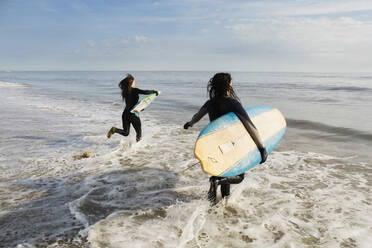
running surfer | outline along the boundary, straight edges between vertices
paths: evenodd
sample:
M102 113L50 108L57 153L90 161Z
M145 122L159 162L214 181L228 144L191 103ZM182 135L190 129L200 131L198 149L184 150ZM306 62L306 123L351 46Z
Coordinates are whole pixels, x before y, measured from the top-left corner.
M184 129L187 129L192 126L208 113L210 121L212 121L230 112L232 112L236 114L242 122L257 146L261 154L263 164L267 158L267 152L256 128L245 111L232 87L231 76L229 73L217 73L210 79L207 87L210 98L192 118L191 120L184 125ZM228 177L218 177L214 176L210 177L210 188L208 194L208 198L212 203L216 202L217 187L221 184L221 193L223 198L230 195L230 184L237 184L243 181L244 177L244 173L240 174L240 175Z
M134 78L131 74L127 74L127 76L122 80L120 82L118 86L121 90L121 94L123 99L126 105L122 115L122 120L123 130L113 126L107 134L107 138L110 138L115 132L124 136L128 136L130 131L130 125L131 123L136 133L136 142L140 141L142 134L140 117L133 113L130 112L133 108L138 102L139 98L139 94L143 94L148 95L154 93L158 96L158 91L152 90L142 90L138 88L135 88L135 82Z

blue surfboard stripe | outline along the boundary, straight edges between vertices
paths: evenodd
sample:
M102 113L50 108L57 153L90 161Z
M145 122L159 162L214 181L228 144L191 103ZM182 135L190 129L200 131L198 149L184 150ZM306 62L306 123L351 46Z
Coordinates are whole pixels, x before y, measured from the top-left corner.
M213 121L204 128L200 133L198 137L199 138L210 133L215 132L219 130L235 124L239 122L241 120L233 113L231 112ZM251 119L263 113L271 110L275 108L267 106L266 106L256 106L252 107L249 107L245 108L245 110Z
M236 164L229 170L220 176L222 177L226 177L238 175L254 167L261 162L261 157L260 153L258 149L256 149L250 153ZM282 138L283 137L286 130L286 127L285 127L277 133L269 138L268 140L264 142L268 154L270 154L279 143Z

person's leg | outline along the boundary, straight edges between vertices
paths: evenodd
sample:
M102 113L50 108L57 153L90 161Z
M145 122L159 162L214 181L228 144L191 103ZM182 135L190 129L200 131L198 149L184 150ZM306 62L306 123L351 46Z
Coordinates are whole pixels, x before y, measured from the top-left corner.
M222 198L223 198L230 195L230 184L228 183L223 183L225 184L221 184L221 192Z
M221 191L222 197L225 197L230 195L230 184L237 184L243 181L244 177L244 173L242 174L240 174L240 175L223 178L218 178L218 185L221 185Z
M129 134L129 128L123 129L115 128L114 126L115 130L114 128L114 133L116 133L120 134L124 136L128 136Z
M122 121L123 129L116 128L115 133L118 133L124 136L128 136L130 132L130 113L127 113L125 110L122 115Z
M134 128L136 132L136 140L137 142L140 141L141 137L142 137L141 122L139 117L134 114L131 114L130 117L130 121Z
M208 194L208 199L213 203L215 203L217 194L217 189L218 185L221 185L221 193L223 198L230 195L230 184L237 184L243 181L244 177L244 173L241 174L236 176L226 177L218 177L214 176L210 177L210 188Z
M130 127L130 122L128 114L129 113L123 112L122 117L122 121L123 129L118 128L114 127L111 128L108 133L107 136L109 139L112 135L112 134L116 133L120 134L124 136L128 136L129 135Z
M218 187L217 181L217 177L213 176L212 177L211 176L209 180L210 182L210 188L208 192L208 200L212 202L213 203L215 203L217 194L217 185Z

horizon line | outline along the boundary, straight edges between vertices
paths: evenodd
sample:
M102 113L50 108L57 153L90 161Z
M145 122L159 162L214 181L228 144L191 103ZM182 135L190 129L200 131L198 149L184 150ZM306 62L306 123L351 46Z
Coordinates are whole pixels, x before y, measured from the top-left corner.
M10 73L15 72L126 72L124 71L131 72L234 72L257 73L332 73L347 74L362 73L371 74L371 72L363 71L348 71L350 72L340 71L300 71L278 70L249 70L245 71L241 70L0 70L0 72Z

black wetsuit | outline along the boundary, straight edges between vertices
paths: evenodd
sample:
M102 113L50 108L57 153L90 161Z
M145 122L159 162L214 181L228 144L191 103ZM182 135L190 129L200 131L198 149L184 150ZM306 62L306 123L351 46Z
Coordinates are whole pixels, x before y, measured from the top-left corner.
M117 128L115 132L120 134L124 136L128 136L130 131L130 124L132 124L136 132L136 138L138 142L141 138L142 133L141 128L141 123L140 118L133 113L130 112L133 108L138 102L139 98L139 94L143 94L148 95L148 94L157 93L157 91L153 90L143 90L136 88L132 88L130 92L125 98L126 107L125 108L122 115L122 119L123 129L119 129Z
M259 147L263 147L263 144L259 137L256 128L250 119L248 115L239 101L227 96L216 98L217 99L208 100L201 108L198 113L195 114L192 119L189 123L191 126L195 123L199 121L202 117L208 113L210 121L212 121L230 112L234 113L238 116L257 145ZM223 197L230 195L230 184L237 184L243 181L244 177L244 173L236 176L228 177L218 177L212 176L210 180L217 180L221 186L221 192Z

